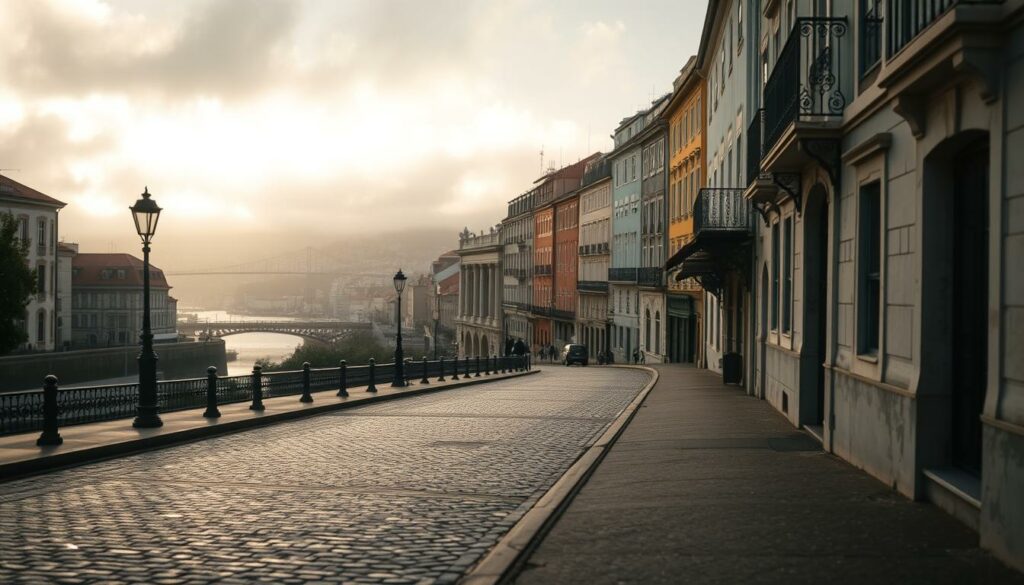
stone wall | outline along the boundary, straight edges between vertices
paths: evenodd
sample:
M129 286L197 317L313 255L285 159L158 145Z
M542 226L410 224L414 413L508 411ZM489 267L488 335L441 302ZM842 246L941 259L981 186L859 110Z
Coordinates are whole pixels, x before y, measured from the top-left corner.
M137 375L137 365L138 345L108 348L0 357L0 392L41 388L43 378L49 374L56 375L62 385ZM158 374L160 379L205 377L207 368L212 365L222 372L226 371L225 345L221 339L217 341L158 344L154 348L159 357Z

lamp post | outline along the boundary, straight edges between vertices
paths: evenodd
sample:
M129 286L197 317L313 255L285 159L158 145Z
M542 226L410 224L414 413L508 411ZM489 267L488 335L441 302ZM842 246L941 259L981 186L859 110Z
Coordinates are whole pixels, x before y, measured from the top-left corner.
M435 283L435 306L433 312L433 330L434 360L438 361L438 328L440 308L440 286Z
M158 358L153 349L153 335L151 331L150 310L150 265L149 261L150 245L156 229L161 209L151 197L147 187L142 195L130 209L133 215L134 222L143 245L143 317L141 339L141 351L138 357L139 385L139 400L136 417L132 427L141 428L153 428L162 426L162 421L158 415L156 377L156 365Z
M392 383L392 387L405 387L404 360L402 345L402 335L401 330L402 326L401 297L406 284L407 279L400 268L393 278L393 282L397 295L397 319L396 345L394 357L394 375Z

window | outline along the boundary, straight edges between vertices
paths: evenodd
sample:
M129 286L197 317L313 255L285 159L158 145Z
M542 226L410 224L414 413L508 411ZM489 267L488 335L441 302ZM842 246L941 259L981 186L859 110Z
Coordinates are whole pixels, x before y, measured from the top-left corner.
M37 226L37 244L39 248L45 248L46 244L46 218L39 218Z
M660 311L656 311L655 316L655 353L660 355L660 328L661 322L660 315Z
M858 353L872 355L876 354L879 346L880 297L880 257L881 253L880 238L880 183L876 181L860 187L858 238L858 276L859 301L857 309L858 319Z
M771 238L772 268L772 287L771 294L772 298L771 315L771 328L777 331L779 320L779 292L780 278L779 235L779 224L775 223L772 227Z
M783 332L791 332L792 276L792 233L793 221L791 217L785 219L783 231L783 271L782 328Z
M42 344L46 343L46 314L44 310L40 309L37 314L37 324L36 339L37 343Z
M40 263L37 267L36 275L37 279L37 294L42 295L46 292L46 269L45 264Z
M862 77L871 70L879 62L881 53L881 28L882 23L881 0L860 0L861 17L860 52L860 73Z
M650 310L645 308L645 349L649 351L651 347L651 327L652 323Z
M744 0L740 0L737 4L736 16L737 20L737 39L736 44L738 53L743 42L743 8Z

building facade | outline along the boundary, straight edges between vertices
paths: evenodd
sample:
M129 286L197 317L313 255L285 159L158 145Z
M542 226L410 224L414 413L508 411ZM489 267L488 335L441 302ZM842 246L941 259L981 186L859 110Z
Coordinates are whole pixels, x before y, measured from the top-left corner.
M663 115L669 123L668 255L674 255L685 245L693 240L694 205L697 194L704 185L705 169L705 151L703 108L705 83L696 68L696 57L691 57L674 82L672 98ZM673 363L691 363L704 366L704 292L696 278L675 279L673 273L668 277L666 302L667 324L667 359Z
M459 317L457 321L457 334L460 357L496 355L502 351L504 335L502 329L502 276L502 255L501 232L500 228L475 234L465 230L460 234L459 249L461 272L459 279L460 301Z
M609 274L612 351L615 360L620 363L631 361L634 353L638 351L639 331L639 290L637 286L637 272L640 265L640 238L641 222L640 209L641 187L641 149L637 137L644 127L644 112L642 111L621 121L613 136L616 149L609 155L612 165L613 201L611 263Z
M144 315L143 261L127 253L79 253L72 258L71 324L73 345L80 348L133 345L138 343ZM176 301L169 293L171 289L162 270L150 265L150 321L155 342L173 342L178 340Z
M57 262L55 299L56 315L56 349L71 349L73 341L72 325L73 315L72 288L73 259L78 254L78 245L73 243L57 242Z
M1018 325L1024 304L1024 274L1010 258L1020 257L1023 189L1014 171L1024 162L1024 119L1017 104L1024 103L1022 2L844 2L756 3L760 68L750 81L759 102L758 138L745 194L767 219L760 229L754 277L759 284L758 346L754 389L797 425L819 436L825 449L860 467L909 497L930 500L979 531L981 544L1018 568L1024 568L1024 506L1024 371L1020 367L1024 338Z
M637 275L637 282L640 300L640 349L645 363L660 363L666 360L666 341L665 254L667 231L667 209L666 205L667 175L666 171L667 123L663 118L663 114L670 100L671 94L667 94L654 102L644 117L645 128L639 138L641 149L641 196L640 265Z
M57 347L57 318L56 295L58 255L58 214L64 203L0 174L0 213L10 214L18 224L18 239L28 243L27 263L36 276L36 292L25 307L24 317L19 321L28 338L19 349L49 351Z
M576 323L579 229L579 191L572 190L554 202L554 254L553 277L554 283L552 320L554 344L559 350L566 344L576 342Z
M531 190L508 202L507 214L502 223L501 234L503 249L503 304L504 328L507 336L515 342L521 340L529 348L534 347L531 314L533 299L532 283L534 264L534 235L533 204L534 192Z
M608 335L608 271L610 267L610 257L612 194L611 162L605 155L588 163L583 176L579 193L579 241L577 283L578 301L576 325L576 341L587 346L590 358L596 360L599 353L609 352Z

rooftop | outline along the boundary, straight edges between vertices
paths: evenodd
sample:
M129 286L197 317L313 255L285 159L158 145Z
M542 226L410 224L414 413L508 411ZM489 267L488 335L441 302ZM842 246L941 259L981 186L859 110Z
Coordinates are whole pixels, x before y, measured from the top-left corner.
M31 188L3 175L0 175L0 199L8 199L19 200L58 208L62 208L67 205L65 203Z
M72 287L90 286L129 287L143 287L143 261L127 253L79 253L72 259ZM151 287L158 289L170 289L163 272L157 267L151 265Z

